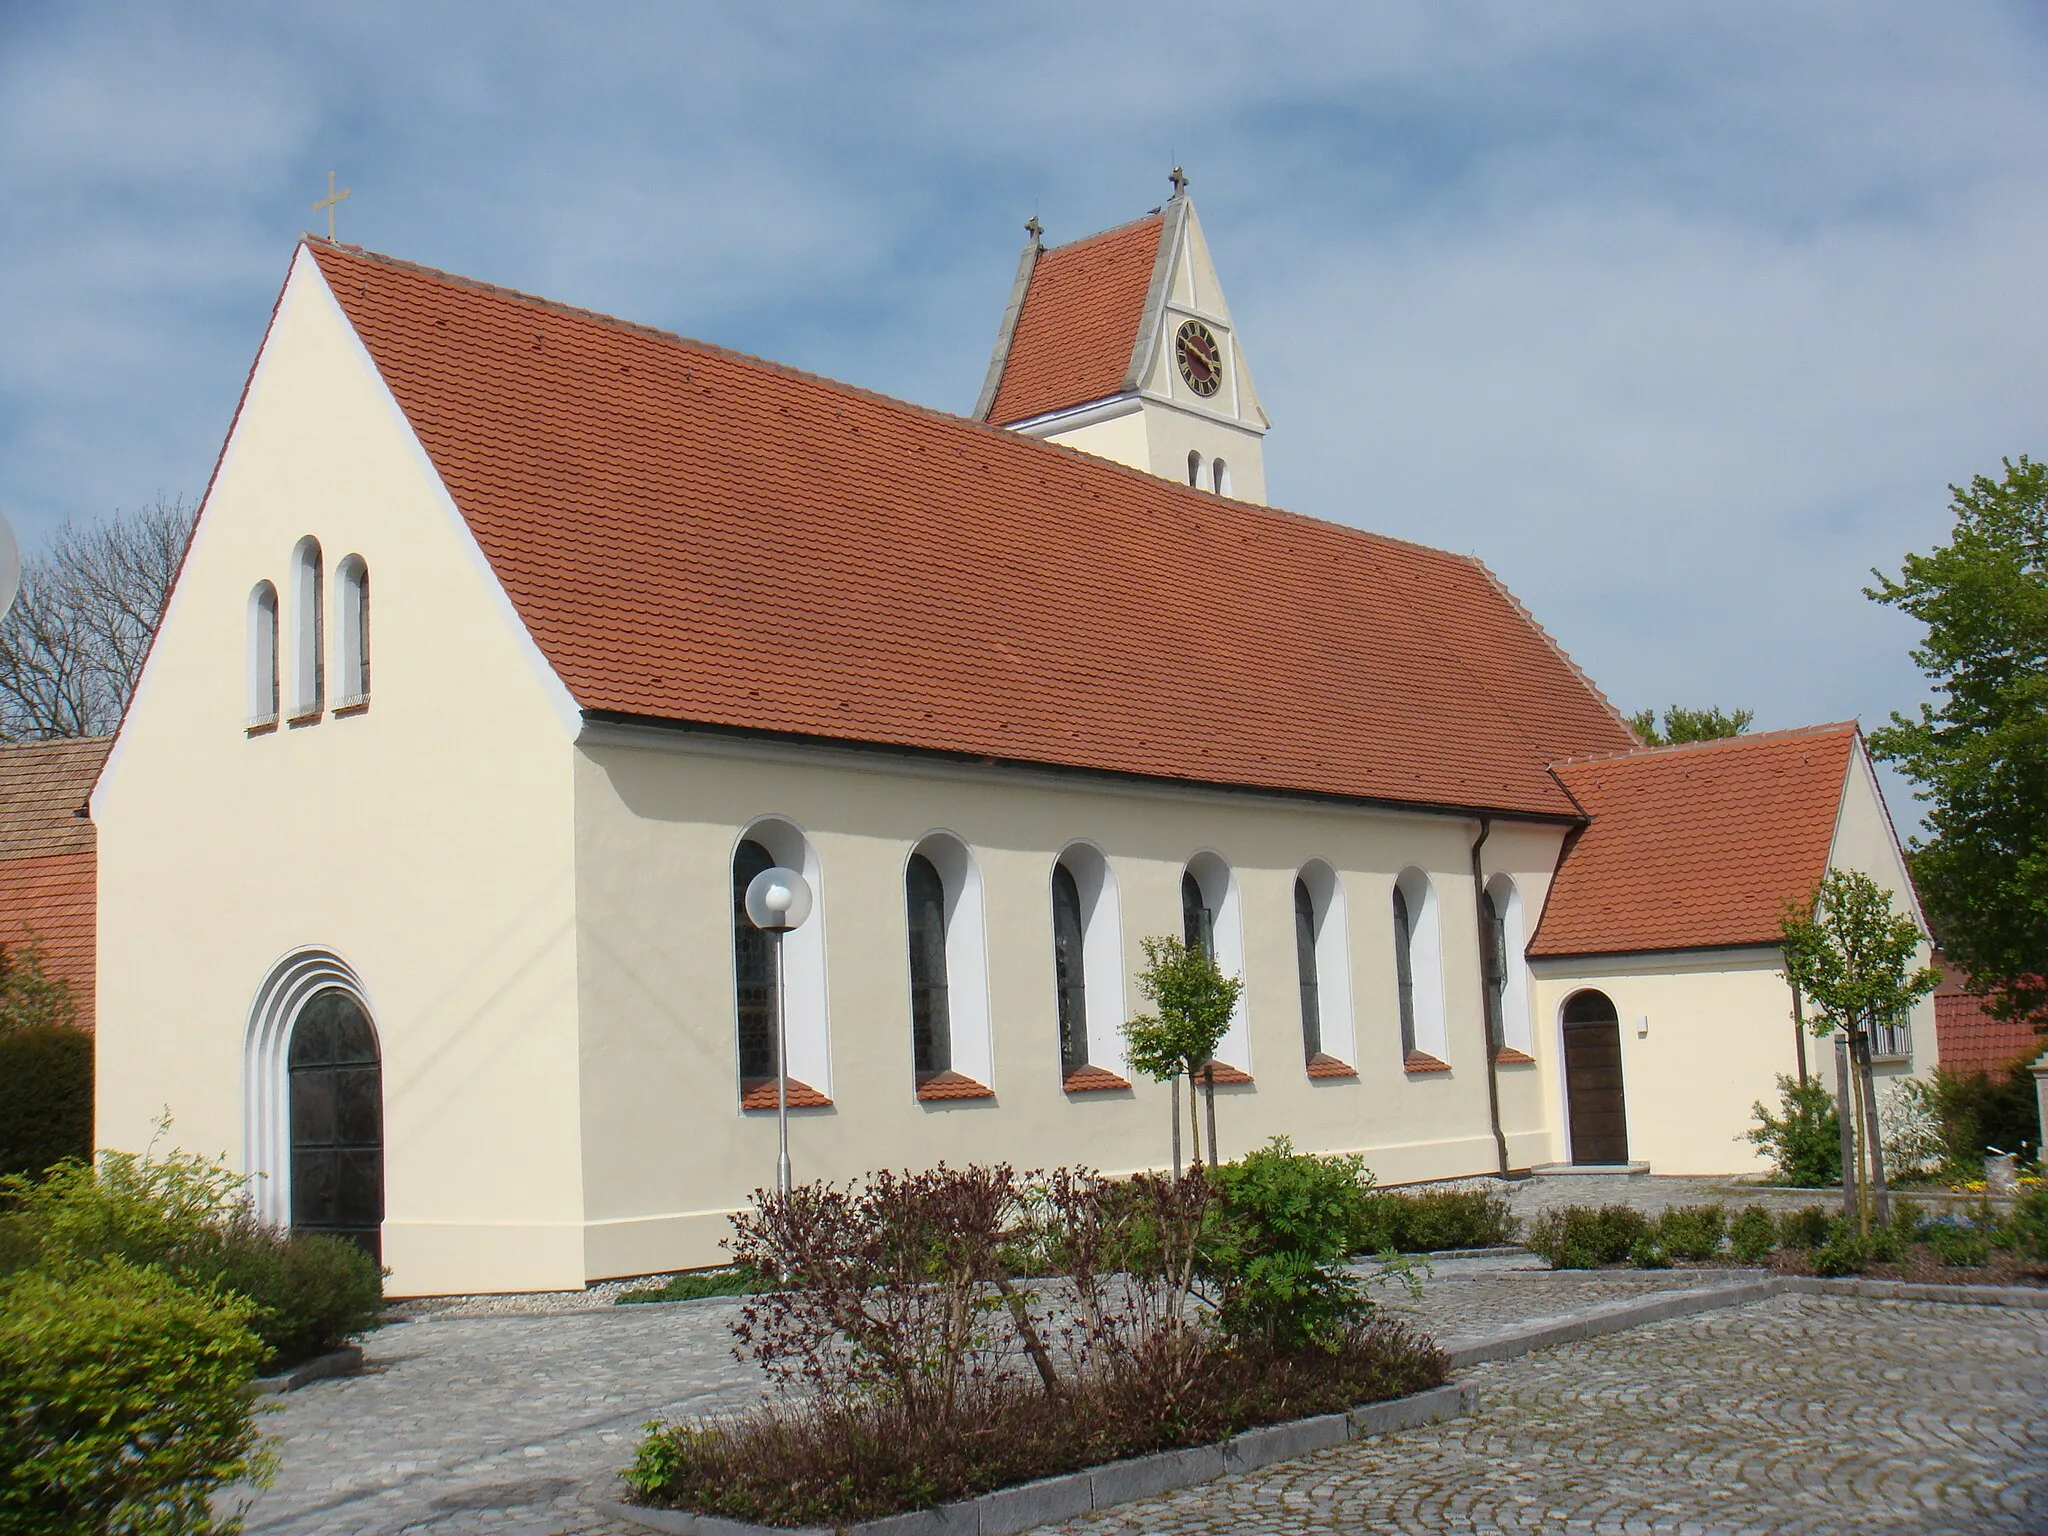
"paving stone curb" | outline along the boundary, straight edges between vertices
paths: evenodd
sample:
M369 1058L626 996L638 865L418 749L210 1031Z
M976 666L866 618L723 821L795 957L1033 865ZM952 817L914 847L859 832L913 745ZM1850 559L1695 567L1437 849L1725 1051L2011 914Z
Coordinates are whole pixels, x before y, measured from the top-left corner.
M1776 1277L1671 1290L1651 1297L1600 1303L1553 1318L1538 1319L1484 1335L1452 1338L1441 1343L1455 1368L1512 1358L1554 1345L1609 1334L1645 1324L1766 1299L1780 1292Z
M730 1519L602 1501L602 1513L669 1536L838 1536L1010 1536L1041 1525L1299 1457L1343 1442L1468 1415L1476 1409L1476 1389L1470 1384L1452 1383L1398 1399L1244 1432L1220 1444L1156 1453L1024 1484L928 1510L836 1527L769 1527Z
M1943 1284L1849 1277L1827 1278L1800 1276L1778 1276L1774 1281L1779 1292L1845 1295L1873 1299L1929 1301L1956 1304L2041 1309L2048 1309L2048 1287Z
M362 1369L364 1351L358 1346L346 1346L302 1363L288 1371L257 1378L251 1383L250 1390L252 1396L281 1394L295 1390L317 1380L355 1374Z

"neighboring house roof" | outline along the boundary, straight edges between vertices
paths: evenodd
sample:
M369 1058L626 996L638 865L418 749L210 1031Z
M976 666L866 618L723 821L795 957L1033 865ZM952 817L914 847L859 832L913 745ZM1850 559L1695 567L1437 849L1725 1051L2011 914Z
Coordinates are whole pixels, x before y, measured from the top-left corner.
M1959 1072L2000 1071L2023 1059L2032 1059L2048 1049L2048 1040L2026 1019L1998 1019L1987 1011L1984 1000L1966 991L1966 979L1937 955L1943 979L1935 994L1936 1064Z
M1785 905L1811 895L1826 872L1857 727L1844 723L1706 742L1558 764L1555 774L1592 820L1565 850L1528 953L1534 957L1777 944Z
M1002 426L1110 397L1136 386L1128 376L1158 258L1165 215L1158 213L1067 245L1036 250L1018 312L1008 326L1006 354L998 359L999 380L984 419Z
M1545 766L1561 757L1625 748L1634 740L1609 704L1478 561L1203 493L1116 464L686 340L315 240L308 247L542 654L584 712L1201 783L1573 818L1577 811Z
M47 974L71 982L83 1025L91 1028L96 950L96 862L94 825L82 813L112 738L82 738L0 746L0 945L14 947L31 940L39 946Z

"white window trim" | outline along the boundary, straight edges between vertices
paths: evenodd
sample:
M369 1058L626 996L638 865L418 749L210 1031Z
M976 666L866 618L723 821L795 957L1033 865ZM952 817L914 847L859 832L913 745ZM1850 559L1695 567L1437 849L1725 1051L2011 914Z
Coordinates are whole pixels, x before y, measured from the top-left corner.
M782 939L785 1022L788 1050L786 1074L832 1099L826 944L826 904L821 862L813 842L795 821L779 815L757 817L742 830L727 853L724 881L729 886L739 842L751 839L765 847L779 866L796 869L810 886L814 900L810 918ZM729 1004L737 995L737 975L729 970ZM728 966L733 964L731 939L727 939Z
M279 601L275 585L264 579L253 587L248 600L246 672L247 688L247 724L251 729L276 724L282 695L278 673L281 643Z
M321 547L318 540L308 535L297 543L292 555L291 606L291 695L287 711L288 719L301 719L321 714L325 708L323 583L324 575Z
M993 1089L993 1053L986 934L982 881L976 860L964 840L950 831L936 830L919 839L906 857L905 881L909 856L922 854L938 871L944 892L946 928L945 938L951 1070ZM911 1045L906 1014L905 1048ZM905 970L907 984L909 955L906 941Z
M290 1222L289 1044L292 1028L305 1004L317 993L332 988L349 993L363 1009L383 1056L375 1009L357 972L333 951L308 947L291 952L273 966L254 999L244 1028L244 1149L242 1172L251 1180L249 1192L259 1218L286 1227Z
M1343 886L1333 866L1323 859L1312 859L1296 875L1308 888L1315 921L1314 951L1320 1020L1321 1049L1324 1054L1354 1067L1358 1062L1350 969L1348 913Z
M1432 879L1421 868L1412 866L1404 870L1395 882L1407 901L1410 923L1410 965L1414 1019L1414 1049L1444 1062L1449 1062L1440 913L1440 906ZM1386 905L1391 926L1392 901L1390 892ZM1393 1015L1398 1036L1398 1000Z
M1098 845L1079 839L1063 848L1054 863L1065 866L1074 879L1081 906L1084 995L1086 999L1087 1063L1129 1077L1122 1026L1130 1009L1125 987L1119 892L1114 870ZM1052 879L1048 870L1046 886L1050 922ZM1051 1037L1057 1047L1056 1027Z
M1489 879L1486 889L1502 919L1505 954L1505 985L1503 989L1501 1026L1503 1045L1534 1056L1534 1027L1527 957L1526 906L1514 878L1502 872Z
M367 564L361 555L352 552L337 563L335 577L339 686L342 694L333 701L336 709L351 708L368 702L370 695L368 661Z
M1246 972L1240 881L1232 865L1214 850L1204 848L1191 857L1184 869L1195 878L1213 915L1213 931L1217 965L1226 976L1244 979ZM1254 1076L1250 1044L1248 986L1242 988L1229 1026L1216 1051L1217 1060Z

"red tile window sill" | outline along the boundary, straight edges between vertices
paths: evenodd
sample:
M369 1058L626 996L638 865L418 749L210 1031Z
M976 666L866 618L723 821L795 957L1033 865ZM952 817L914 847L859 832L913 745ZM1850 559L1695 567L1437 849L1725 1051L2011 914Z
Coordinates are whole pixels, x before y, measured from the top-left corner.
M1128 1091L1132 1084L1122 1076L1106 1069L1085 1064L1065 1074L1062 1081L1063 1092L1080 1093L1110 1091Z
M1195 1075L1197 1083L1206 1083L1212 1080L1217 1085L1245 1085L1255 1082L1252 1075L1230 1064L1217 1060L1213 1060Z
M1307 1060L1306 1069L1309 1079L1357 1078L1357 1071L1351 1065L1325 1053L1318 1052Z
M994 1094L991 1088L960 1073L947 1071L921 1077L917 1087L916 1096L919 1102L933 1102L957 1100L992 1099Z
M776 1080L771 1078L745 1080L742 1084L740 1106L743 1111L776 1110L778 1101ZM797 1079L788 1078L786 1092L787 1103L789 1108L816 1108L831 1107L832 1101L822 1093Z
M1426 1074L1451 1071L1449 1064L1424 1052L1410 1051L1404 1059L1404 1071L1411 1075Z
M1497 1065L1534 1065L1535 1058L1515 1048L1503 1046L1496 1051L1493 1058Z

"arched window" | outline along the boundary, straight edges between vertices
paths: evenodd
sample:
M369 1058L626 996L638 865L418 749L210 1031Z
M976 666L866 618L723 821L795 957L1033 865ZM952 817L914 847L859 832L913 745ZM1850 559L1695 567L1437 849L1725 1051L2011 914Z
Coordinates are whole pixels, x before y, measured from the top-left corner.
M1201 482L1201 472L1202 464L1201 457L1198 451L1190 450L1188 457L1188 483L1190 487L1199 487Z
M279 711L279 620L277 591L268 580L257 583L250 595L247 618L247 722L251 727L275 724Z
M948 1002L946 939L946 900L943 882L932 862L921 853L913 853L905 872L914 1064L920 1080L951 1070L951 1028Z
M369 621L370 587L366 564L360 555L352 554L343 559L337 569L340 664L340 696L337 701L337 708L366 703L370 694L370 632Z
M1219 457L1211 464L1212 487L1217 494L1227 496L1232 493L1232 483L1228 464Z
M904 867L914 1076L920 1101L991 1098L992 1051L981 883L978 868L964 842L948 832L934 832L919 841Z
M1078 882L1066 862L1055 863L1052 880L1054 950L1060 1050L1063 1076L1089 1064L1089 1053L1084 916Z
M1238 882L1229 864L1213 852L1203 851L1188 861L1181 884L1184 943L1207 954L1226 976L1242 978L1245 973L1243 935ZM1242 1081L1251 1070L1246 996L1242 991L1229 1028L1217 1049L1218 1081Z
M1484 889L1482 911L1485 943L1482 956L1484 978L1487 984L1490 1036L1496 1048L1510 1060L1529 1056L1534 1042L1529 1000L1524 909L1518 888L1508 875L1496 875Z
M1294 885L1294 924L1305 1059L1313 1061L1323 1053L1319 967L1316 951L1316 916L1313 899L1306 882L1298 877Z
M1444 1070L1448 1056L1441 951L1439 903L1427 873L1412 867L1402 873L1395 885L1392 905L1397 989L1402 1029L1402 1049L1409 1071Z
M318 541L309 536L300 540L294 551L292 588L293 620L292 688L291 713L294 719L316 716L323 710L325 695L322 555Z
M374 1259L381 1260L381 1224L384 1216L383 1137L380 1054L375 1032L360 1000L348 990L329 986L308 999L292 1025L288 1054L291 1224L294 1230L321 1232L354 1242Z
M800 829L781 818L763 818L744 829L732 856L733 902L734 997L738 1075L742 1110L774 1110L777 1100L775 1078L778 988L774 939L754 926L744 911L744 892L755 875L774 865L801 873L813 892L813 907L805 923L781 937L780 1003L787 1048L788 1103L801 1109L830 1106L831 1078L825 967L826 892L816 851Z
M1064 849L1052 868L1050 886L1055 990L1063 1087L1069 1092L1126 1089L1120 1029L1123 1020L1121 939L1115 880L1105 857L1092 844L1076 843Z

